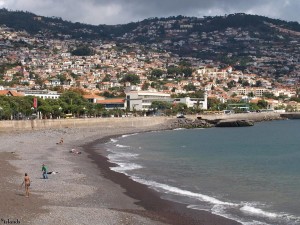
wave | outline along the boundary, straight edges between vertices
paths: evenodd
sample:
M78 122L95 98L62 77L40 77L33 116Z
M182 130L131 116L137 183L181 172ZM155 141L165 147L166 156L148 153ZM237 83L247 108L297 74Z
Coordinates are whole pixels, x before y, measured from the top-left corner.
M176 131L181 130L186 130L186 128L176 128L172 130Z
M130 134L126 134L121 136L123 138L131 136L134 136L138 134L139 133L134 133Z
M250 214L264 217L273 218L279 217L280 215L275 213L263 211L262 209L257 208L250 206L246 205L242 207L241 206L240 210L248 214Z
M115 143L119 141L116 139L111 138L110 141L110 142Z
M133 176L132 178L133 180L146 185L155 188L153 189L158 189L162 190L166 193L170 193L197 199L214 204L227 205L233 206L237 206L238 205L233 203L221 201L213 197L185 190L175 187L153 181L146 180Z
M129 148L130 146L123 145L119 144L117 144L116 147L123 148Z
M112 161L117 160L129 159L136 158L140 155L138 154L133 153L121 152L115 153L114 151L110 151L114 153L113 154L109 154L107 157Z
M160 183L154 181L142 179L135 176L131 176L131 179L137 182L141 183L150 187L158 191L171 194L183 196L194 199L197 199L208 204L212 205L209 210L208 210L203 207L195 205L189 205L188 208L210 211L215 214L222 216L226 218L231 219L246 225L268 225L268 223L255 220L250 221L252 222L247 222L229 212L231 209L240 211L254 217L261 218L265 218L271 221L282 221L276 224L291 224L295 225L299 223L300 218L290 215L284 213L280 213L268 212L250 205L250 203L234 203L220 200L214 197L198 193L193 192L175 187L166 184Z
M144 168L141 165L133 163L117 163L118 166L116 167L110 167L110 169L116 172L123 173L127 175L128 174L124 171L129 171L137 169Z
M299 224L300 220L300 218L286 213L268 212L256 207L247 204L247 205L244 206L240 208L240 210L249 215L255 215L253 216L268 218L268 219L281 221L282 223L287 224L294 225Z

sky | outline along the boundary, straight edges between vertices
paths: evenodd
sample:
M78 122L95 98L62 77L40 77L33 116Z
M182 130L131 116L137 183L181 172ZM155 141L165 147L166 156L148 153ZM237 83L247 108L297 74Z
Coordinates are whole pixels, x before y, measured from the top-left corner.
M236 13L244 13L267 16L267 17L300 22L300 0L0 0L0 8L5 8L11 10L19 10L28 11L41 16L51 16L60 17L65 20L96 25L103 24L114 25L140 21L152 17L165 17L182 15L185 16L193 16L198 17L222 15Z

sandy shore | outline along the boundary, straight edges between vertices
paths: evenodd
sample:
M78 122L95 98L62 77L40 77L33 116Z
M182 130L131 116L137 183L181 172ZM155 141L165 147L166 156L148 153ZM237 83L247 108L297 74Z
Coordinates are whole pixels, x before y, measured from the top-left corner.
M119 174L109 170L110 164L102 154L104 149L95 149L93 144L96 140L104 142L110 137L124 134L166 129L168 124L163 124L152 126L148 125L140 126L102 128L96 126L84 128L68 128L48 129L22 132L0 133L1 148L0 153L1 166L0 199L0 214L1 224L5 220L18 221L22 224L131 224L216 224L223 225L228 224L232 225L237 224L233 221L202 211L188 209L183 205L160 199L158 193L146 187L131 180L123 174ZM32 181L30 189L32 195L25 199L24 189L20 187L25 171L29 174ZM49 171L59 172L56 174L50 174L47 180L42 179L41 167L44 162L48 167ZM70 153L71 148L83 154L76 154ZM56 144L62 137L64 138L64 144Z

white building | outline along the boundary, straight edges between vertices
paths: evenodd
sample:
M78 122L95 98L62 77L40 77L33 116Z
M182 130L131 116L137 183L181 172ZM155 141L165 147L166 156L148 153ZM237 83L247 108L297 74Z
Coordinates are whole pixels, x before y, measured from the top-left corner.
M141 91L127 91L126 94L127 108L131 111L135 110L140 111L151 111L151 105L153 101L162 101L173 102L173 101L170 96L170 94L162 93L163 92Z
M194 108L198 107L200 109L207 110L207 93L206 95L205 93L204 98L193 98L189 97L181 98L175 98L174 101L175 105L177 103L182 103L186 104L188 108Z
M28 91L24 91L24 95L27 96L33 96L38 97L44 99L58 99L60 97L60 93L59 95L56 91L40 90L26 90Z

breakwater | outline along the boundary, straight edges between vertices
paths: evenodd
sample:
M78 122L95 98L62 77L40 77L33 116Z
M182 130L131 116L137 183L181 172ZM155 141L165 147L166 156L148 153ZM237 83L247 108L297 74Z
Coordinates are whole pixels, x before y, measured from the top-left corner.
M195 116L195 115L188 116L185 118L181 118L173 121L170 128L175 128L179 127L184 128L206 128L215 126L218 127L234 127L253 126L255 122L270 121L274 120L295 119L300 119L300 113L290 113L268 112L261 113L252 113L230 114L209 114L211 115L203 114L199 115Z

